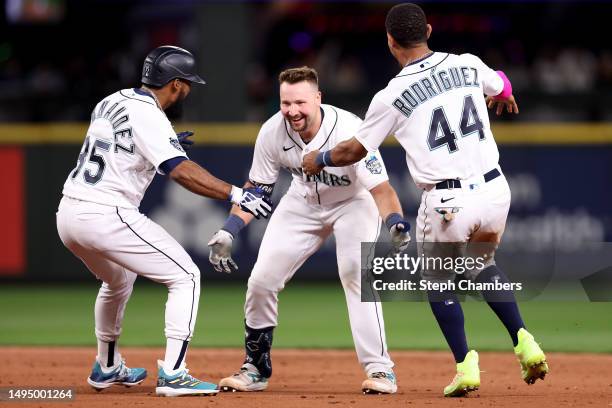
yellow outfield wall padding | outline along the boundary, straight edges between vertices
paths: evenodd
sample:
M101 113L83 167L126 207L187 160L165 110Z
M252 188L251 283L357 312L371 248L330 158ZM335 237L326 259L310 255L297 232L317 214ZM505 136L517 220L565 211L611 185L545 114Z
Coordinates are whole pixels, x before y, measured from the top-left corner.
M597 124L589 123L501 123L492 125L494 137L499 144L506 145L573 145L612 144L612 123ZM79 144L83 142L88 123L50 123L40 124L16 123L0 125L0 144L9 145L52 144ZM198 145L253 145L261 124L257 123L178 123L174 126L177 131L190 130L195 131L194 140ZM384 143L389 146L398 145L397 141L391 137Z

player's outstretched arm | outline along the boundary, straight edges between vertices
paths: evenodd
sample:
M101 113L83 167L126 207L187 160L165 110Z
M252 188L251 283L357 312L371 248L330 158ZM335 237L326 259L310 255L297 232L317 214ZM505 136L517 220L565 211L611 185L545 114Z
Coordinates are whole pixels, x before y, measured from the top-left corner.
M178 183L188 190L196 194L215 199L227 199L231 192L233 186L217 178L196 163L190 160L184 160L173 169L169 175L172 180Z
M410 224L404 220L402 208L396 192L389 182L386 181L379 184L370 190L378 208L380 214L390 232L391 240L393 247L393 253L399 253L405 250L408 246L411 238L409 234Z
M272 208L271 202L267 196L261 190L255 189L242 189L227 183L215 177L196 163L190 160L183 160L171 170L169 174L170 178L192 192L206 197L224 200L228 200L237 205L244 211L249 212L257 218L264 217L266 219Z
M238 206L234 205L231 209L229 215L221 229L212 236L208 243L210 248L209 257L209 261L217 272L223 272L230 273L234 270L238 270L238 266L232 258L232 249L234 237L253 220L254 216L248 212L244 211ZM248 180L242 188L246 189L257 187Z
M316 150L307 154L303 157L302 170L308 175L313 175L317 174L325 167L343 167L357 162L366 156L367 151L363 145L354 137L338 144L331 150L323 152Z

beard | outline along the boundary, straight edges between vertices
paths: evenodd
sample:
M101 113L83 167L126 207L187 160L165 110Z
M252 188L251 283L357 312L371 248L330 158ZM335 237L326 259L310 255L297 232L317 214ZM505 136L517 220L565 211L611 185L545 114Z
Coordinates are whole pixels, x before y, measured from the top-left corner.
M291 128L296 132L302 132L308 129L309 125L310 125L310 121L308 116L304 116L300 119L303 119L304 123L303 125L299 126L298 126L289 118L287 118Z
M176 120L181 118L183 114L184 100L184 98L180 98L182 99L179 99L174 103L165 109L164 111L169 120Z

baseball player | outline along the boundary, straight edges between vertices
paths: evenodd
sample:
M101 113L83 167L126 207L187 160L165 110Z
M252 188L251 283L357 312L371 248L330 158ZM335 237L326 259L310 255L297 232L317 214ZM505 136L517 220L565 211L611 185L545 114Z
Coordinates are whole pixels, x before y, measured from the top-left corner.
M114 385L132 386L141 383L147 375L143 368L127 368L117 347L125 308L137 276L141 275L169 287L165 316L166 351L164 361L158 361L159 368L156 394L164 396L215 394L218 390L215 384L201 381L188 374L185 361L186 350L195 326L200 292L200 272L184 249L161 227L139 212L138 207L146 190L156 173L164 174L194 193L208 197L228 200L256 217L265 216L272 210L268 198L256 189L233 186L216 178L188 158L181 144L190 144L190 132L176 135L164 112L187 97L193 83L205 83L196 73L194 56L186 50L172 46L162 46L150 52L144 62L141 88L123 89L103 99L94 109L77 165L67 178L57 214L58 233L65 246L77 256L102 283L95 303L95 332L99 351L87 383L99 391Z
M445 243L488 243L495 248L500 241L505 225L510 203L510 190L498 163L499 153L490 128L484 94L488 96L488 107L496 107L498 116L505 109L510 113L519 113L510 82L503 72L490 69L476 56L469 54L458 55L431 51L426 43L432 31L421 8L409 2L392 7L387 16L386 27L389 50L404 69L373 98L364 121L354 137L325 152L312 151L304 157L303 169L309 175L357 162L370 151L375 151L386 137L393 134L406 151L406 160L415 184L424 190L417 219L416 242ZM455 292L447 291L438 296L429 292L430 306L457 362L457 375L444 390L444 396L462 396L480 386L480 375L477 352L468 350L463 323L463 313ZM483 291L484 298L508 330L521 366L523 379L529 384L544 378L548 371L545 355L525 327L511 290ZM490 256L489 261L473 279L479 282L510 282ZM423 277L433 281L454 279L454 272L444 274L424 270Z
M226 391L264 391L273 372L270 354L274 329L277 325L278 294L306 260L317 251L329 235L335 235L339 276L345 292L351 328L358 358L368 377L361 386L364 393L394 393L397 389L393 366L387 350L381 303L361 303L360 242L375 242L380 232L380 212L390 230L395 249L399 252L409 244L408 224L404 222L396 193L389 183L383 161L378 151L373 151L364 159L352 166L325 171L315 176L304 176L300 167L304 153L314 149L330 148L357 130L362 121L353 114L330 105L321 104L321 94L318 87L318 75L314 69L302 67L285 70L279 75L280 91L280 111L263 124L256 141L253 161L246 186L259 187L271 195L281 167L293 174L292 184L279 203L266 229L256 262L249 278L245 306L245 360L239 372L220 381L220 389ZM253 217L235 205L223 227L210 240L210 260L216 270L228 272L238 267L231 258L232 240Z

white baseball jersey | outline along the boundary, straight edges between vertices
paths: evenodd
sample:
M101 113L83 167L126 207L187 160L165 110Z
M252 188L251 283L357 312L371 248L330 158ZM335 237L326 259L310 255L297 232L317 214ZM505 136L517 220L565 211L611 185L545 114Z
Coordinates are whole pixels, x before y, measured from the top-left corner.
M167 373L185 356L180 347L193 337L200 295L200 271L185 250L161 227L139 212L137 207L160 165L168 159L186 156L169 121L152 96L139 89L124 89L105 98L95 107L76 168L70 173L64 185L62 198L57 213L57 226L60 237L65 246L86 265L97 278L103 281L96 300L95 311L95 333L98 340L98 349L106 347L100 344L116 341L120 337L125 308L138 274L169 287L165 313L165 334L168 339L164 367ZM115 361L122 360L115 347Z
M355 136L370 152L376 150L386 137L393 134L406 151L406 161L415 183L420 187L437 183L448 179L467 179L479 177L498 166L499 153L490 128L486 104L483 95L498 95L503 89L503 80L477 57L470 54L458 55L437 52L408 65L382 90L375 95L369 107L365 120Z
M248 177L252 182L270 185L276 182L281 167L286 169L294 175L289 191L297 193L311 203L326 205L346 200L357 195L360 191L369 190L388 179L385 166L378 151L374 150L359 162L347 167L326 167L318 175L308 176L303 173L301 167L303 154L316 149L329 150L340 142L353 136L361 124L361 119L349 112L330 105L321 104L324 117L319 131L308 144L304 143L297 132L293 131L280 112L271 117L261 128L257 138L252 166Z
M307 151L316 149L327 150L344 140L353 136L361 123L360 119L351 113L329 105L321 105L324 114L321 127L317 134L308 144L304 144L298 134L292 130L279 111L262 126L256 142L253 162L249 176L252 182L269 185L276 182L280 168L284 167L293 174L292 184L277 206L268 224L260 246L259 254L249 279L245 305L245 320L248 327L259 328L278 326L278 294L307 259L316 252L332 232L335 238L339 275L345 292L350 323L358 359L367 373L390 371L393 365L387 350L382 309L379 302L361 302L361 242L373 242L377 240L381 225L377 207L369 190L388 179L383 161L377 151L351 166L339 168L325 168L316 176L305 176L301 170L302 157Z
M132 88L119 91L107 97L97 104L91 115L91 120L77 166L69 175L64 185L63 194L70 197L101 204L129 208L139 207L142 197L153 179L160 164L169 159L186 155L179 142L171 124L152 96L139 89Z

